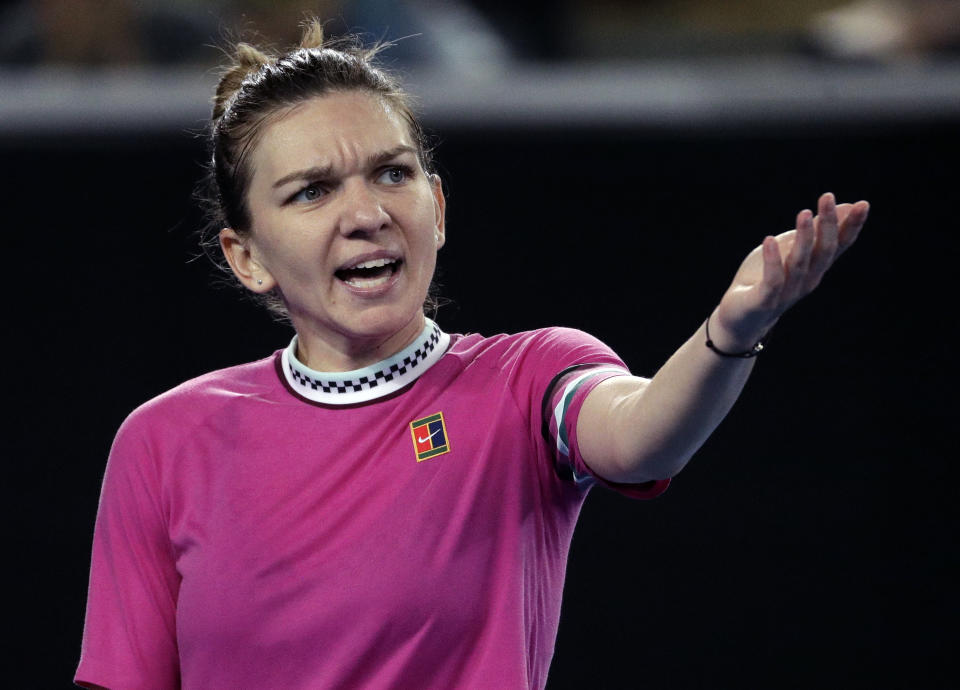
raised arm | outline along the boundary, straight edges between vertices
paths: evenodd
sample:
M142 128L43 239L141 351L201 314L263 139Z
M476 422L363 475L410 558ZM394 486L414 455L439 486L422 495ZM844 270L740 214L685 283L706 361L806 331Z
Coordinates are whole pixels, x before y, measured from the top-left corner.
M748 356L786 310L815 288L837 257L854 243L870 210L867 202L837 205L832 194L821 195L816 216L808 209L798 213L796 229L774 237L770 235L746 257L725 294L706 322L670 358L651 380L635 377L616 377L599 384L587 397L578 420L577 431L582 457L597 474L613 482L632 483L670 477L680 471L732 407L753 368L754 357ZM707 328L713 348L707 347Z

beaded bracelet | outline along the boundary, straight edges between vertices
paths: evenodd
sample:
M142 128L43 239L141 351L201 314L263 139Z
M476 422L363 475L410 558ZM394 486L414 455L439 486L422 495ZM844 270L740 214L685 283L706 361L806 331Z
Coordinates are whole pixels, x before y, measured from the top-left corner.
M709 330L709 315L705 322L706 336L706 346L711 350L720 356L734 358L751 358L756 356L765 349L765 340L761 338L751 349L744 352L736 353L731 353L723 351L716 347L710 337Z

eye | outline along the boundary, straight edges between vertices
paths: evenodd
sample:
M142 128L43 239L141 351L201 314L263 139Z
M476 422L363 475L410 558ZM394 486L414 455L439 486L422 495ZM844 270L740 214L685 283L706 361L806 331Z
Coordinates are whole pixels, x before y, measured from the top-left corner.
M413 173L412 169L408 166L404 165L393 165L383 170L377 181L390 185L399 185L409 180Z
M325 193L325 192L318 183L311 183L299 191L289 198L288 203L308 203L316 201L322 197Z

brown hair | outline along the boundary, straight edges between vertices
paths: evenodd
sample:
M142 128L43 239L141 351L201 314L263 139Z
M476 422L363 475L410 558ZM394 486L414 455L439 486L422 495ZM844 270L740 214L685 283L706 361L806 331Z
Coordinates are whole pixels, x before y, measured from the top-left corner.
M207 223L200 240L204 251L221 270L230 271L220 252L217 238L220 228L231 227L242 237L252 232L250 213L246 200L250 177L247 155L253 150L264 127L278 111L316 97L339 91L363 90L385 99L406 121L424 171L432 173L431 153L422 127L412 108L410 96L403 90L398 79L379 66L373 58L391 44L380 42L365 48L357 35L331 40L325 39L322 24L313 18L306 23L300 46L277 56L242 41L233 47L230 63L223 70L215 93L209 139L211 149L207 172L198 195L207 215ZM271 312L285 319L288 315L280 292L276 291L256 296ZM431 284L424 308L436 310L435 285Z

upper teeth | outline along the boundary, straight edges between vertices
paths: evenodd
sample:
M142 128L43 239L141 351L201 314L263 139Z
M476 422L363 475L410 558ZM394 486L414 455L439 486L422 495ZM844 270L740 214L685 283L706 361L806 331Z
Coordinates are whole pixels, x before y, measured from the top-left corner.
M368 269L382 267L396 262L396 259L382 258L363 262L353 266L354 269Z

